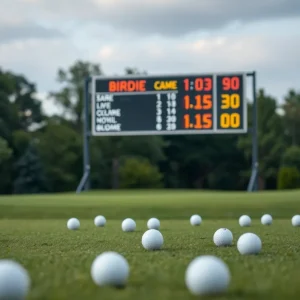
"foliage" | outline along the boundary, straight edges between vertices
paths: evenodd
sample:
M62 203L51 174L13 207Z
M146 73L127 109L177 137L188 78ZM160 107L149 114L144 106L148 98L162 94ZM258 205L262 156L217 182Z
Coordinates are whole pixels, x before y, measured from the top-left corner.
M57 80L63 87L60 91L56 92L51 92L49 95L50 99L53 99L63 110L65 118L70 118L76 130L81 131L82 127L83 107L84 81L86 77L94 75L102 75L102 71L100 65L82 61L77 61L67 70L59 69L57 75Z
M282 165L288 167L296 167L300 173L300 147L294 146L290 146L292 147L287 148L282 157Z
M121 165L119 169L119 173L121 185L120 184L121 188L136 188L140 189L145 188L159 188L163 185L161 185L162 176L159 171L157 167L152 165L149 160L135 157L130 157L128 158L124 158L124 162Z
M276 99L266 94L264 90L260 89L257 95L258 123L258 135L259 169L259 174L262 184L268 186L269 183L272 187L276 187L276 180L282 153L285 146L284 141L284 128L281 116L277 114L277 104ZM248 159L250 159L252 147L252 139L251 135L247 135L243 136L240 136L238 145L239 149L243 151ZM248 113L250 122L249 126L251 127L252 123L252 105L249 105Z
M14 182L14 193L19 194L30 194L43 193L48 191L48 184L45 175L42 163L39 156L34 143L30 143L30 144L24 154L17 162L15 166L16 170L16 178Z
M8 160L10 159L12 155L12 151L9 147L7 141L0 137L0 167Z
M283 189L293 189L300 188L300 171L295 167L282 167L279 169L278 176L278 189L282 190Z
M33 140L38 141L36 145L41 164L47 176L50 192L74 191L80 180L83 172L83 143L82 134L84 78L93 75L104 75L100 65L85 61L77 61L68 68L58 70L57 79L60 85L59 89L49 93L49 100L61 110L59 114L51 116L44 116L35 84L24 76L0 69L0 178L0 193L13 193L14 189L13 184L15 176L13 166L24 154L27 148ZM134 168L137 162L143 166L146 162L161 175L160 183L163 188L179 188L229 190L245 190L251 174L251 162L252 140L251 134L239 135L193 135L106 137L94 137L90 139L91 185L92 189L108 189L141 184L130 182L136 180L128 170L131 163ZM278 108L278 100L268 94L264 89L259 89L257 94L259 163L259 179L262 189L277 189L279 167L296 167L300 170L299 152L300 132L300 93L293 89L287 91L282 105ZM127 67L123 73L129 75L142 75L147 73L134 67ZM251 131L252 121L252 103L248 104L248 122ZM121 171L124 175L124 166L130 181L119 175Z
M39 131L36 135L38 142L37 146L43 162L45 165L47 176L49 180L52 192L76 190L76 186L80 179L80 173L82 164L81 147L81 138L71 126L53 123L50 121L46 126Z
M284 119L283 117L285 128L285 133L287 136L289 144L290 143L293 145L300 145L300 130L299 132L300 124L300 94L295 91L296 90L290 89L284 99L284 103L282 106L284 113Z

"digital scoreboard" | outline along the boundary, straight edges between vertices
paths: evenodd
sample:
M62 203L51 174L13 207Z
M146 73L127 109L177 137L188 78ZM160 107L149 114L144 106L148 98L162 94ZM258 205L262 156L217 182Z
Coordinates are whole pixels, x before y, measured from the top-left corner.
M190 134L247 133L247 125L246 76L245 72L236 74L218 74L198 75L134 76L114 77L110 78L101 76L92 78L91 96L92 114L92 134L96 136L129 135L155 135Z

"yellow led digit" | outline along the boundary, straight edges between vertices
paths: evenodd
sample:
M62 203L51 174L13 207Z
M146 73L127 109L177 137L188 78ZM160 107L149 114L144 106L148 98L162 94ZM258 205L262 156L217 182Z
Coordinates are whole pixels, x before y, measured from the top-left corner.
M240 115L238 113L235 113L231 114L231 127L234 128L238 128L240 125Z
M236 109L240 107L240 98L239 94L232 94L230 98L231 98L231 107L232 109Z
M229 113L222 113L220 117L220 124L221 128L225 129L230 128L238 128L240 125L240 115L237 113L227 114Z
M230 109L228 108L236 109L240 107L240 98L239 94L230 94L232 95L226 94L222 94L221 96L222 100L221 105L221 109Z
M221 96L222 100L221 109L228 109L230 106L230 95L228 94L222 94Z
M221 113L220 119L220 123L221 127L225 129L230 127L230 115L227 113L223 113L222 115Z

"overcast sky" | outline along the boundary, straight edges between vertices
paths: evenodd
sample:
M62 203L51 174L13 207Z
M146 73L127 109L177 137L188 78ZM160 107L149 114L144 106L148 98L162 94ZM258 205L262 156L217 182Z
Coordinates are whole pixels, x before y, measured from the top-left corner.
M208 73L213 72L258 71L258 86L266 88L267 92L281 100L289 88L300 90L300 0L133 0L0 0L0 67L26 75L31 81L36 82L40 94L45 95L59 87L55 80L58 67L66 68L79 59L101 64L106 75L122 74L127 66L139 68L153 74L172 73ZM44 107L52 111L54 106L47 101Z

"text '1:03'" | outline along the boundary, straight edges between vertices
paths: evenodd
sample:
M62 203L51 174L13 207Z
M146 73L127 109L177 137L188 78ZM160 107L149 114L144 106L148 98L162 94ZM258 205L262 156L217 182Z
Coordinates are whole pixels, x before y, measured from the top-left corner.
M190 80L189 78L185 78L183 81L184 83L184 87L185 91L189 91L192 89L196 91L207 91L207 92L212 90L212 78L208 77L198 77L200 78L195 78L195 80Z

